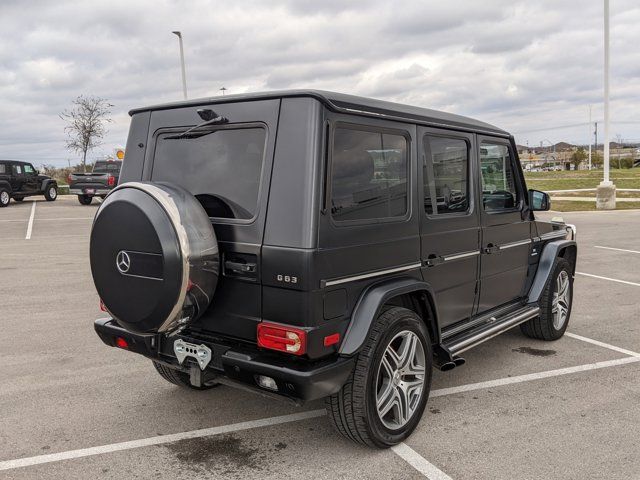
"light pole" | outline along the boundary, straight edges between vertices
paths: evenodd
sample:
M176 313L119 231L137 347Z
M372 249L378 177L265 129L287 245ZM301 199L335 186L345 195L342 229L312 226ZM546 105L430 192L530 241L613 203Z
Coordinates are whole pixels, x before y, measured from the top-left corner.
M609 122L609 0L604 0L604 125L604 178L597 188L596 201L596 209L611 210L616 208L616 192L615 185L610 181Z
M181 65L183 91L184 98L186 101L187 97L186 74L185 69L185 62L184 57L183 42L182 35L180 31L173 31L172 33L178 37L179 41Z
M592 113L592 107L590 103L589 108L589 121L588 136L587 138L589 147L588 148L588 168L590 172L592 168L592 154L591 135Z

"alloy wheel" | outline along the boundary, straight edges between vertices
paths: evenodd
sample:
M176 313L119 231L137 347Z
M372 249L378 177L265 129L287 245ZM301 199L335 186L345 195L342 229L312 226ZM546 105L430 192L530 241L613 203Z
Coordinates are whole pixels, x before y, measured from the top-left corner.
M376 404L378 415L384 426L392 430L396 430L405 426L413 416L420 403L424 391L425 373L425 353L422 343L417 335L413 332L405 330L396 334L387 346L381 360L377 375L376 388Z
M553 323L555 329L560 330L565 324L568 318L571 295L569 275L565 270L561 270L556 280L556 288L553 295L552 307Z
M2 205L6 205L8 204L10 200L9 193L5 191L2 191L0 194L0 203L4 204Z

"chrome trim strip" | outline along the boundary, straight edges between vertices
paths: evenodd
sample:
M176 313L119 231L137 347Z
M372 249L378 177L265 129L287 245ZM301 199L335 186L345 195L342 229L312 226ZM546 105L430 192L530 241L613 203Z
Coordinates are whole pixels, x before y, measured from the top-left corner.
M400 267L391 268L363 274L331 280L321 280L321 288L355 281L384 275L394 273L410 270L421 267L423 263L415 263L413 264L407 265Z
M531 243L531 239L530 239L525 240L512 242L507 243L499 246L499 249L502 250L511 248L519 246L527 245Z
M443 257L443 261L451 261L469 257L480 255L480 250L475 250L477 251L472 251L455 254L448 255L444 255Z
M542 240L546 240L558 238L563 238L567 236L567 230L562 230L560 231L555 231L546 233L541 235L540 238Z

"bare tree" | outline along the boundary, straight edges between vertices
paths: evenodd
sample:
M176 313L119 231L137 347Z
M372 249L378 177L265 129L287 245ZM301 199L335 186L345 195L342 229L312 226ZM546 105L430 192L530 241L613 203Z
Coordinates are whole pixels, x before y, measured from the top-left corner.
M64 120L67 124L65 128L68 137L66 141L66 147L70 150L78 153L82 155L82 162L83 172L86 172L86 161L87 153L94 148L102 144L102 140L107 132L106 125L112 121L110 117L112 105L105 99L99 97L79 95L72 103L72 108L68 110L66 109L60 114L60 118Z

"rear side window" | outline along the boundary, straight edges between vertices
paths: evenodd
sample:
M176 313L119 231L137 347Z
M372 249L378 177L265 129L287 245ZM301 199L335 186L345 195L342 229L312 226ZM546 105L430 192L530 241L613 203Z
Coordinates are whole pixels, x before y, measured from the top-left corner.
M177 138L175 132L160 134L157 139L151 180L171 182L180 185L198 198L210 217L226 218L247 220L253 218L256 214L266 137L266 130L260 126L253 128L219 129L198 136Z
M95 173L114 173L119 172L120 168L120 162L103 162L98 161L95 164L93 171Z
M424 141L425 156L424 161L425 180L424 191L424 204L426 213L432 215L467 212L469 208L469 147L467 142L462 139L433 136L425 136Z
M340 127L335 129L332 156L331 212L334 219L340 221L380 219L406 216L408 209L407 179L408 175L407 140L403 135Z
M483 204L485 212L497 212L505 210L512 210L518 207L519 203L519 197L516 185L515 174L511 157L509 147L503 144L495 144L488 142L482 142L480 152L483 199Z
M0 174L5 174L6 172L6 165L0 163Z
M23 173L22 166L20 165L14 165L12 166L13 174L21 174Z

